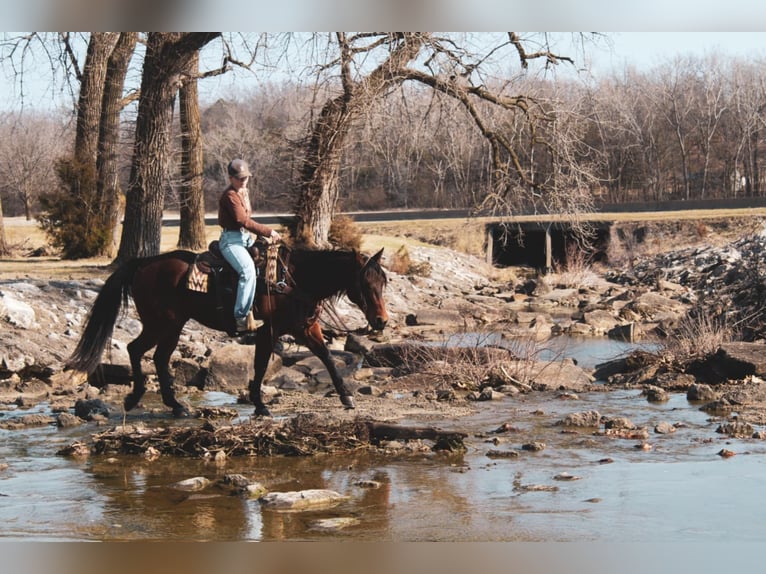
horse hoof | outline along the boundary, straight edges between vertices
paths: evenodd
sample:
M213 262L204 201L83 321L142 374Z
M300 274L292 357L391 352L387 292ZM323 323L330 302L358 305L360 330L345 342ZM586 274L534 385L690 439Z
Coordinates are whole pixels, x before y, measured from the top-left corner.
M131 395L127 395L124 400L123 405L126 412L131 410L137 406L140 400L139 396L138 398Z
M186 407L182 405L178 405L172 409L173 416L177 418L187 418L191 416L190 411Z
M350 395L345 395L340 397L341 401L345 408L351 410L351 409L355 409L355 402L352 396Z
M272 415L271 414L269 410L265 405L255 407L254 416L257 417L269 417Z

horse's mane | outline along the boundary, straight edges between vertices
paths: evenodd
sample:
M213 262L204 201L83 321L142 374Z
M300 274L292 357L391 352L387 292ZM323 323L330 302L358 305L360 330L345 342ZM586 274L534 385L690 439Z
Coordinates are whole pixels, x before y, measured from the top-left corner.
M302 275L307 272L311 274L316 278L318 273L331 274L336 273L350 262L354 262L360 252L346 249L314 249L300 246L290 248L291 252L290 259L295 265L295 273ZM370 282L381 281L384 287L387 283L387 276L377 260L370 261L367 255L362 254L369 262L364 269L365 278ZM329 297L334 302L346 293L346 289L342 289ZM310 269L306 266L309 261L314 266Z

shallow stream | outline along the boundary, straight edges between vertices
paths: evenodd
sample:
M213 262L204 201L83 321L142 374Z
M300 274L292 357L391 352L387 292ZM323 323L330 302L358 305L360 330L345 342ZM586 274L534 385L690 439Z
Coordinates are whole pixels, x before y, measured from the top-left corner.
M485 404L476 415L437 425L470 432L465 454L451 456L429 454L388 457L368 454L295 458L231 458L222 466L204 460L164 457L151 463L138 456L100 457L78 460L55 455L57 450L98 429L90 425L64 431L52 427L0 432L0 461L9 466L0 472L0 538L7 540L46 541L112 540L284 540L650 542L763 541L766 537L766 500L762 495L766 464L766 441L732 439L715 432L719 421L688 403L684 394L672 394L670 402L649 404L637 391L609 391L583 394L577 402L535 393ZM200 475L212 480L235 472L256 479L274 491L327 488L348 496L348 501L325 511L279 512L262 509L260 502L207 489L195 494L168 488L172 483ZM650 434L650 448L639 448L642 441L596 436L589 432L563 433L550 420L590 409L607 416L622 416L650 429L663 420L679 428L670 435ZM583 366L603 361L627 348L603 341L567 347ZM238 409L246 417L252 407L236 404L235 396L209 392L200 399L206 404ZM349 518L346 528L325 529L323 519ZM522 443L543 442L546 448L536 453L522 450ZM488 457L490 450L517 451L515 458ZM506 422L516 431L499 435L492 432ZM379 489L359 486L361 480L380 482ZM724 447L737 454L726 459L718 454ZM47 412L45 404L26 412ZM121 416L109 422L120 425Z

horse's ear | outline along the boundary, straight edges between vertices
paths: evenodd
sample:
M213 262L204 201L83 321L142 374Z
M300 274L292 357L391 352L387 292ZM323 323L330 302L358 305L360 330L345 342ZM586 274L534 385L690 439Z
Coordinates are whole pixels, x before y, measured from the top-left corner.
M384 249L385 248L381 248L375 255L370 258L370 261L374 261L378 263L383 253Z

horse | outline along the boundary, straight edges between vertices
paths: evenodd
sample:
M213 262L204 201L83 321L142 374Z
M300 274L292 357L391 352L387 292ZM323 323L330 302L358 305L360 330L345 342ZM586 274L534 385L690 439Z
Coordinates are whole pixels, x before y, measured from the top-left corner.
M91 374L98 367L103 352L112 335L119 314L132 300L142 325L140 335L128 344L133 387L124 400L125 412L137 406L145 391L146 378L141 369L141 360L144 354L156 346L153 357L163 402L176 417L190 416L188 409L176 399L169 364L171 355L177 345L184 326L191 318L212 329L234 334L233 295L222 297L221 282L204 293L189 289L186 279L198 259L198 254L187 250L177 250L159 255L133 259L123 264L107 278L91 308L79 341L64 367ZM355 250L289 249L285 248L289 258L281 262L286 279L278 289L264 288L261 277L253 308L254 317L264 322L255 332L254 378L249 383L249 398L255 406L254 416L271 416L262 399L261 387L274 346L282 335L290 334L318 357L327 369L343 406L350 410L356 407L353 396L341 377L326 345L318 317L323 305L344 295L361 310L371 329L383 330L389 320L382 294L388 279L380 264L383 248L370 258ZM230 286L236 289L236 273L221 259Z

